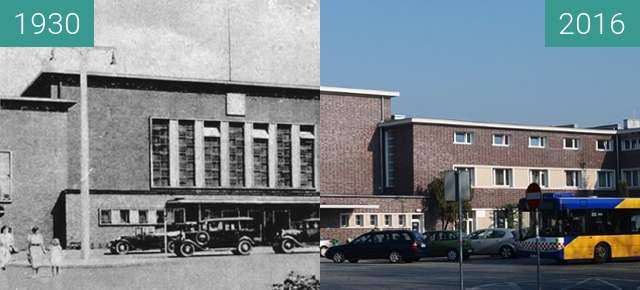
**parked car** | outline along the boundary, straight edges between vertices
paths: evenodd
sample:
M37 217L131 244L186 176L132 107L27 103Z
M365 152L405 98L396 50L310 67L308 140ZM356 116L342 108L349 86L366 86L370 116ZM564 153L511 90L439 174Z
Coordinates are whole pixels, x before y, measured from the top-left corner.
M425 245L421 234L410 230L391 230L387 231L373 231L363 234L347 244L342 245L338 245L328 248L324 257L331 260L335 263L341 263L346 260L352 263L356 263L360 260L369 259L388 259L391 263L408 262L416 261L425 256Z
M473 254L484 255L499 255L503 258L511 258L516 256L517 249L516 244L516 231L511 229L494 228L496 229L486 229L475 231L468 236L468 239L473 249Z
M256 237L255 225L252 217L229 217L225 218L213 218L203 220L200 228L186 231L182 231L175 241L175 254L180 257L187 257L191 256L197 251L205 251L209 250L222 251L230 251L236 255L249 255L255 243Z
M320 255L321 257L325 257L325 256L327 249L331 247L339 244L339 241L335 239L328 239L320 238L320 246L319 244L320 250Z
M133 250L151 250L158 249L162 252L164 252L164 231L146 231L142 228L137 228L135 234L130 236L120 236L109 242L107 246L112 254L119 254L124 255ZM186 223L184 224L174 225L167 230L167 251L173 254L174 248L174 243L179 234L181 229L195 227L197 223Z
M291 253L295 247L319 246L320 234L319 224L320 220L319 218L309 218L294 223L293 229L282 229L276 236L272 247L275 253Z
M454 231L428 231L423 234L426 245L426 255L429 257L446 257L450 261L458 261L459 253L459 245L458 232ZM471 245L467 240L463 240L463 259L468 259L473 251Z

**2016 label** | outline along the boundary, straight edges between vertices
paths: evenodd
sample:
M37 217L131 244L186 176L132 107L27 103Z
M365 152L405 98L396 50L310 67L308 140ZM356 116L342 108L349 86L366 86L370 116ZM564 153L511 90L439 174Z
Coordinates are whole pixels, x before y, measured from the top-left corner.
M609 32L618 35L624 34L625 24L622 18L623 13L615 13L608 21L608 26L609 30L605 30L604 21L605 17L603 13L599 13L593 16L593 17L587 13L579 13L575 19L572 13L565 12L560 15L560 21L566 21L566 24L560 32L561 35L574 35L576 31L578 34L585 35L591 33L592 23L592 18L597 26L599 23L599 30L595 31L601 35ZM573 30L574 26L575 23L575 30Z

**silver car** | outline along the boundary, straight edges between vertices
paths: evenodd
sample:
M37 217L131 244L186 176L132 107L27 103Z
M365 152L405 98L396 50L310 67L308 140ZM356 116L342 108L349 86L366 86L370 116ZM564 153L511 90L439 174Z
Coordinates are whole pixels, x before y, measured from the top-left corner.
M515 230L509 229L496 228L494 229L485 229L476 231L470 234L467 238L469 241L473 250L473 255L498 255L504 258L511 258L516 256L516 234Z

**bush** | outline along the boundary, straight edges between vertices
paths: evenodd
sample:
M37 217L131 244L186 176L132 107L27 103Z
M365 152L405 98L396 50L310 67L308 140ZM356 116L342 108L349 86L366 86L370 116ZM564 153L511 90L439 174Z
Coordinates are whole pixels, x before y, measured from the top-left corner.
M282 284L274 284L273 287L274 290L320 290L320 281L314 276L316 275L307 276L296 273L292 270Z

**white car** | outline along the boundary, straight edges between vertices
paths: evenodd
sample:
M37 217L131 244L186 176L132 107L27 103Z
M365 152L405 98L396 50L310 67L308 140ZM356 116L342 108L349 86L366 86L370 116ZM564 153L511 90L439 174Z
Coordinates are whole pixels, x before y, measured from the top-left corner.
M320 244L320 256L323 257L324 257L327 250L329 248L333 246L332 240L328 239L321 239Z

